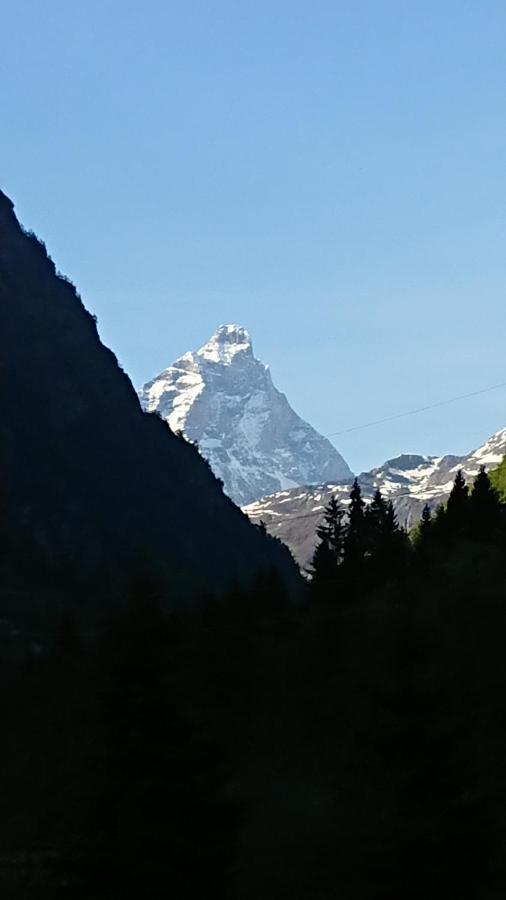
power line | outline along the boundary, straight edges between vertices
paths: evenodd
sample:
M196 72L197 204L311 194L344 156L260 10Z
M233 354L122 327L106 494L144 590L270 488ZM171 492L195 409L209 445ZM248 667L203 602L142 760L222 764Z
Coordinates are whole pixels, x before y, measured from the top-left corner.
M440 407L444 406L467 399L502 388L506 388L506 381L471 392L442 400L438 402L410 410L385 417L328 434L327 437L331 437L338 436L365 429L406 417L411 416Z
M435 403L400 413L385 417L338 431L326 434L327 437L331 437L345 434L364 429L402 418L414 415L440 407L444 406L480 395L502 388L506 388L506 381L471 392L442 400ZM306 513L298 514L289 517L290 522L299 519L316 517L325 507L321 507L320 509L312 510ZM396 500L407 497L413 498L413 494L409 492L405 493L394 494L391 498ZM269 525L274 525L277 519L274 519ZM258 513L260 518L262 513ZM318 490L317 486L314 490Z

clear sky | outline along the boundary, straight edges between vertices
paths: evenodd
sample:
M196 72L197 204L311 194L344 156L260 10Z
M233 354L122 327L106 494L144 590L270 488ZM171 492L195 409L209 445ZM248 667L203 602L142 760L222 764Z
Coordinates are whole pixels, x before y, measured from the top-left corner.
M2 51L0 55L0 187L13 198L23 223L43 237L58 267L76 283L88 308L98 315L100 332L138 386L187 350L200 346L221 322L238 322L251 330L257 355L271 365L274 378L298 412L325 434L506 380L506 3L502 0L279 0L18 0L1 4ZM425 414L333 439L354 470L360 471L400 452L467 452L506 423L506 389Z

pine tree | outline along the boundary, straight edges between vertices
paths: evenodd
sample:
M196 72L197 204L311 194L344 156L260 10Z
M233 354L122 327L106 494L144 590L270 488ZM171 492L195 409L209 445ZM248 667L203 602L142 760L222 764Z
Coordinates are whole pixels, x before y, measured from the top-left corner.
M425 538L430 530L432 523L432 515L430 506L427 504L425 504L422 513L419 532L421 538Z
M378 487L369 506L364 512L365 529L367 546L366 553L369 568L374 570L379 557L381 554L381 549L386 528L387 514L387 504L383 497Z
M338 583L339 568L342 561L344 534L343 521L343 513L336 498L332 495L325 510L323 521L317 529L317 534L319 541L315 549L309 571L312 576L313 593L319 598L331 599L335 594Z
M501 507L498 494L492 485L484 467L481 466L469 498L469 524L471 537L479 540L486 538L497 529L500 521Z
M432 516L430 505L426 504L425 505L422 511L421 519L416 533L415 542L415 546L418 556L422 559L426 558L434 531L434 522Z
M466 531L468 522L469 502L468 490L462 470L459 469L455 478L454 484L447 503L446 510L446 514L444 518L444 529L447 538L452 539L462 535Z
M313 555L311 565L308 571L311 576L311 587L313 596L319 600L328 600L332 592L337 576L337 571L334 559L328 544L325 540L321 540L316 546Z
M389 500L387 506L387 533L389 537L389 546L391 550L391 572L395 575L399 574L404 568L409 560L412 548L406 529L399 526L392 500Z
M358 479L355 478L350 495L350 501L348 521L343 546L343 568L348 588L353 590L363 586L364 578L364 563L367 551L367 525L365 515L365 506Z
M324 520L317 530L317 534L320 539L326 541L329 548L335 561L336 565L340 564L342 557L343 541L344 533L342 520L343 518L343 513L334 494L330 499L324 513Z
M437 541L440 542L444 540L446 532L446 522L447 512L444 503L440 503L436 508L435 514L432 518L432 525L433 533Z
M387 513L387 504L383 497L378 487L375 492L372 500L365 514L368 523L368 527L373 543L375 535L380 534L386 521Z
M406 536L403 530L399 528L392 500L386 502L378 488L370 505L365 514L367 545L366 563L371 584L378 583L397 574L400 569L405 557L407 542Z

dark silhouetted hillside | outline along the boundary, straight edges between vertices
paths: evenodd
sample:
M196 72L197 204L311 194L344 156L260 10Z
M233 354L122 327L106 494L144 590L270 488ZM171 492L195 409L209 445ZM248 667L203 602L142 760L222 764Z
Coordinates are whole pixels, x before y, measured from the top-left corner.
M0 307L1 475L0 492L2 541L6 568L45 567L83 577L103 573L114 582L126 572L149 569L179 593L219 588L234 579L244 583L259 570L273 567L294 581L296 570L284 546L267 538L226 496L197 450L170 430L159 417L142 412L134 389L112 353L99 340L95 319L84 307L73 285L58 274L42 243L18 224L11 201L0 191Z

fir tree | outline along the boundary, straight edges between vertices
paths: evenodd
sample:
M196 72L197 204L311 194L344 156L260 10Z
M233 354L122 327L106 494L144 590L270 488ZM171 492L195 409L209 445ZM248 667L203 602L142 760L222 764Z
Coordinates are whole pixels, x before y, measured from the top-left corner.
M462 470L459 469L455 477L454 484L447 503L447 511L450 518L453 517L461 520L464 516L467 507L468 497L468 490Z
M424 559L426 558L433 534L434 528L434 521L432 517L431 509L429 505L426 503L422 511L421 519L415 534L415 546L418 556Z
M365 514L365 506L358 480L356 477L350 494L349 516L343 546L343 565L349 587L352 589L359 586L364 574L364 562L367 551L367 528Z
M440 503L436 508L435 514L432 518L432 525L433 533L438 542L443 540L445 536L446 526L446 517L447 515L444 503Z
M432 523L432 515L430 506L427 504L425 504L422 513L420 524L419 533L421 538L425 538L428 534L430 530Z
M365 514L367 538L367 564L369 571L369 576L372 584L380 582L397 574L401 567L405 554L407 541L405 533L399 528L392 500L386 502L378 488L370 505Z
M326 540L321 540L316 546L313 555L311 565L308 571L312 578L311 585L313 596L320 600L327 600L335 583L337 575L337 571L334 558Z
M334 594L338 583L338 571L342 561L344 534L343 521L343 513L336 498L332 495L325 510L323 521L317 529L317 534L319 541L314 552L310 569L312 579L313 593L319 597L329 597Z
M372 501L365 514L368 524L368 529L371 535L371 539L374 544L374 537L380 534L386 521L387 513L387 504L383 497L379 488L377 488L374 494Z
M466 530L468 522L469 501L468 490L462 470L459 469L455 478L454 484L447 503L444 519L444 527L443 532L447 539L452 540L462 535Z
M335 561L336 565L340 564L342 557L344 531L342 521L343 517L343 513L335 496L332 496L325 510L323 523L317 528L317 534L321 541L325 541L328 546Z
M378 487L369 506L364 512L365 528L367 548L366 554L369 565L373 567L381 553L381 547L386 528L387 512L387 505Z
M391 574L397 574L404 565L406 561L411 546L405 529L399 526L392 500L387 501L386 528L386 543L391 569Z
M498 494L492 485L484 467L481 466L469 498L469 521L470 533L473 538L480 540L486 538L497 529L500 521L501 507Z

